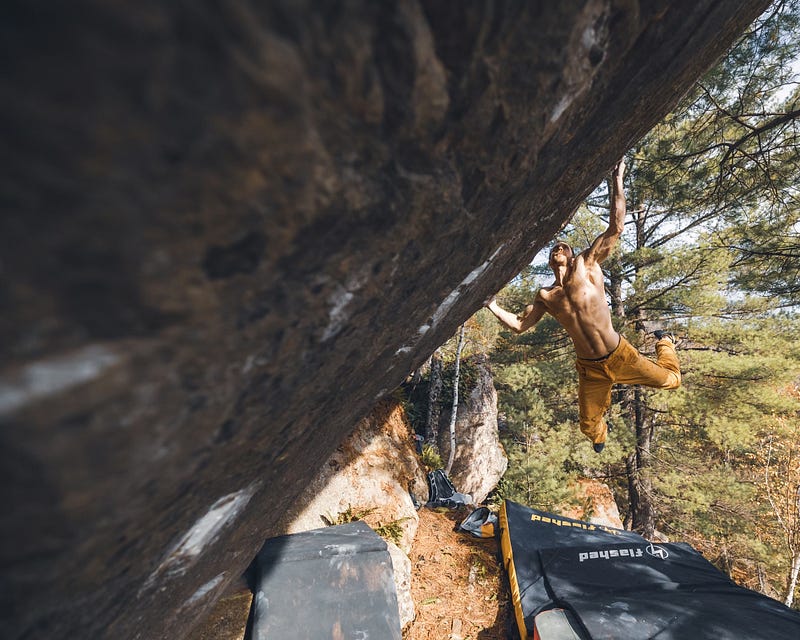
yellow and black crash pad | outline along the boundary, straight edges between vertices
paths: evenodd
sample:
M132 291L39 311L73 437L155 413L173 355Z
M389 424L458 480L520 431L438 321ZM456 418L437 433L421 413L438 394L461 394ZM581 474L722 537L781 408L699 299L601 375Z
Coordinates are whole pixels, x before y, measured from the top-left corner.
M800 613L768 597L737 585L689 545L681 543L654 544L634 532L597 525L540 511L506 500L500 510L501 548L509 578L518 629L521 639L533 637L548 640L577 637L583 640L689 640L800 639ZM548 635L544 624L536 626L540 615L556 609L564 611L557 618L558 635ZM565 622L569 627L565 636Z

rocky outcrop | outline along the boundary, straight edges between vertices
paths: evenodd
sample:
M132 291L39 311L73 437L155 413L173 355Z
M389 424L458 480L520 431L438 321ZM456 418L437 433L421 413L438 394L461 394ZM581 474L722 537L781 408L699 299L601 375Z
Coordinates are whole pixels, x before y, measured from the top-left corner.
M419 521L410 493L423 497L427 489L425 476L414 448L409 425L404 417L402 407L394 401L382 401L367 417L360 421L353 432L322 465L317 476L282 516L278 527L282 533L295 533L319 528L347 512L352 514L370 511L363 519L374 528L395 522L403 532L396 544L408 554Z
M558 512L565 516L599 525L620 529L624 528L617 505L612 492L608 485L592 479L580 479L575 488L576 500L580 502L581 506L570 505L561 508Z
M411 561L407 553L402 550L390 541L387 541L388 550L391 557L394 582L397 596L398 610L398 614L401 626L404 629L415 619L416 611L411 589L412 575L412 566Z
M356 423L542 247L629 146L649 129L766 5L766 0L588 0L496 2L245 0L182 3L6 0L2 10L0 190L0 480L7 496L1 517L0 637L179 638L214 602L276 529L275 514L287 508Z
M408 557L418 524L418 515L410 494L425 497L427 490L426 479L414 447L410 428L400 404L389 400L380 402L368 416L359 422L352 434L341 444L322 466L318 475L280 518L279 530L283 533L294 533L311 530L333 523L345 513L348 517L357 516L374 528L392 524L398 528L399 537L395 544L387 541L391 557L401 623L404 627L414 619L415 611L410 589L411 579L411 564Z
M469 494L476 504L480 504L495 487L507 468L508 461L498 436L497 413L497 395L487 358L478 357L465 364L475 372L475 381L467 398L459 404L455 425L456 447L450 478L459 492ZM439 446L442 459L447 461L450 451L449 423L451 411L445 411L439 433Z

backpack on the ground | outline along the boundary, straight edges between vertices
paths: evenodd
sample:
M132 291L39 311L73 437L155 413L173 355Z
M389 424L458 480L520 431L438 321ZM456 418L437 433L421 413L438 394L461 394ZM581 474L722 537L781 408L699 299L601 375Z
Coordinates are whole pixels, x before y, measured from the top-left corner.
M457 492L453 484L442 469L438 469L428 473L429 497L428 506L433 507L442 506L450 508L471 504L472 500L470 495Z

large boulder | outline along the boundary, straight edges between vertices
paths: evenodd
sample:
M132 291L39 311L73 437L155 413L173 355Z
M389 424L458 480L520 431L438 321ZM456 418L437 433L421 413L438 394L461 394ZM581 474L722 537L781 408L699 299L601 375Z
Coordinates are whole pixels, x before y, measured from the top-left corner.
M608 485L597 480L591 479L582 479L577 481L575 488L575 497L578 504L564 505L556 511L560 514L574 519L587 521L593 524L620 529L624 527L613 493Z
M449 476L459 492L469 494L475 504L480 504L497 485L507 468L508 460L499 439L498 428L497 395L488 361L485 357L479 356L464 364L474 372L474 381L466 398L459 402L454 429L456 438L456 445L452 468ZM449 424L452 411L445 411L439 431L439 450L444 461L448 460L450 452L450 441Z
M408 557L419 521L411 493L421 497L427 490L426 479L413 443L411 428L401 405L395 400L385 400L378 403L368 416L360 421L354 430L323 464L318 473L292 505L280 516L278 529L283 533L295 533L316 529L327 524L338 524L341 517L359 517L374 528L389 525L394 527L398 538L387 542L391 557L401 624L405 627L415 618L415 609L411 593L411 563Z
M414 447L411 431L401 405L394 401L382 401L357 425L355 429L325 462L297 500L281 514L279 526L281 533L295 533L319 528L328 523L337 523L337 516L369 513L362 518L373 527L395 523L400 537L396 541L398 547L408 554L418 525L418 518L411 494L420 495L427 490L426 479Z
M276 529L275 514L288 507L357 422L541 249L624 152L659 119L765 6L768 0L601 0L448 2L429 0L251 0L170 2L5 0L1 12L0 143L0 480L7 496L0 519L0 637L180 638L211 606Z

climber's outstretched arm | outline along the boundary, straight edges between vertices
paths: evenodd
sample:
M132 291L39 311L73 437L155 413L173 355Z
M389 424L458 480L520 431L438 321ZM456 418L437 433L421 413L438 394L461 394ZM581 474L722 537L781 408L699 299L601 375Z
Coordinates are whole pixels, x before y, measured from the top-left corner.
M626 203L623 188L623 179L625 166L623 157L614 168L611 178L611 197L609 223L607 230L598 236L584 254L584 258L587 264L603 262L610 254L622 233L624 226L624 220L626 209Z
M516 315L502 308L497 302L495 297L490 298L485 305L498 319L503 325L518 334L522 333L536 324L543 316L547 309L538 294L533 304L527 306L523 313Z

